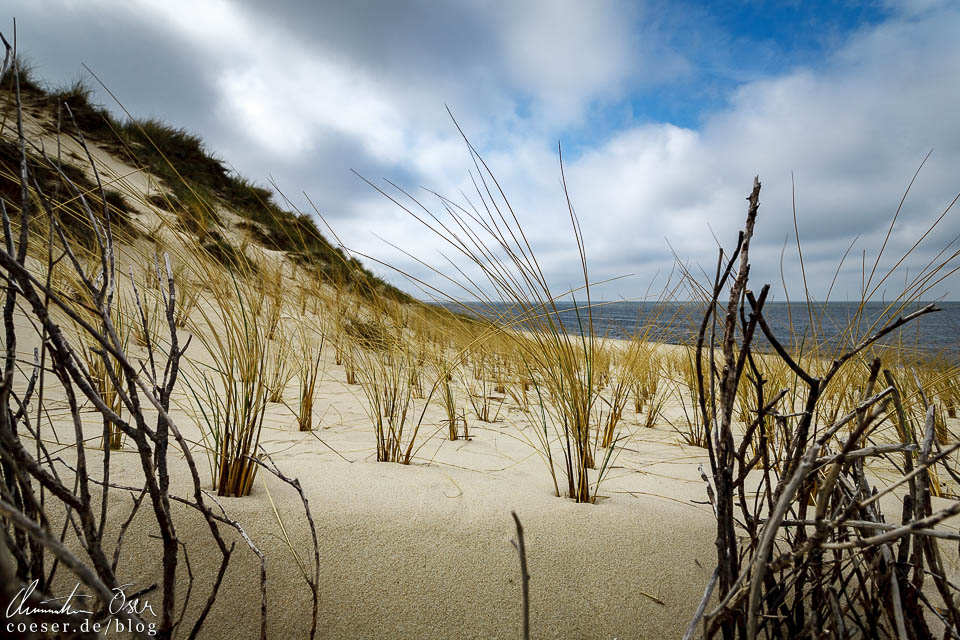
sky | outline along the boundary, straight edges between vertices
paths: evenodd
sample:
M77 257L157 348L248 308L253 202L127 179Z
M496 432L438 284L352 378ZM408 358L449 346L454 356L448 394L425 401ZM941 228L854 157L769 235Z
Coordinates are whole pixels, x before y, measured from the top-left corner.
M315 205L346 247L394 267L363 259L375 272L420 297L425 296L400 273L409 273L457 298L472 297L424 265L451 276L477 274L451 247L360 176L403 199L393 182L443 219L438 193L466 207L481 205L473 182L478 172L448 109L501 185L555 294L582 284L583 278L562 184L559 148L568 192L580 222L589 269L595 299L639 299L677 281L677 264L702 278L715 269L719 242L729 249L736 241L754 175L764 184L751 258L753 288L770 282L775 300L804 296L795 231L799 232L808 293L815 299L856 300L881 248L881 277L923 236L920 244L874 292L875 299L891 298L945 248L953 254L960 231L960 207L949 211L929 234L923 235L960 192L960 45L960 3L919 0L862 2L672 1L605 2L600 0L272 2L209 0L17 0L6 2L5 33L16 17L19 47L41 77L55 86L88 77L85 62L135 116L155 116L201 135L211 149L248 179L277 185L299 209ZM960 300L960 273L945 278L923 297ZM905 191L927 154L928 158L908 194L889 239L883 242ZM99 88L96 100L119 113L117 105Z

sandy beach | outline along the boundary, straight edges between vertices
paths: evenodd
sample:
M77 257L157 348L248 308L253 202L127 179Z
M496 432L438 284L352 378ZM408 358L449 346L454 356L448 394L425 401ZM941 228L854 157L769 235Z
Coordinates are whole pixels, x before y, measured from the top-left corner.
M175 566L175 637L185 637L200 619L199 638L307 638L311 632L315 586L317 638L523 638L523 580L514 514L522 524L529 583L530 638L682 638L720 565L733 588L717 625L796 617L808 632L813 624L781 597L776 580L802 585L792 567L819 592L812 606L840 630L845 616L883 618L884 629L904 628L901 598L938 632L960 617L948 597L959 576L956 481L958 365L943 360L881 371L868 336L852 355L750 352L747 307L749 269L735 270L728 342L699 364L714 409L710 441L699 411L693 346L571 337L553 323L552 294L517 239L510 278L486 264L486 247L473 259L531 320L525 334L427 305L378 278L345 249L326 240L310 217L285 210L207 155L200 164L214 175L201 186L171 180L163 151L143 166L135 158L147 148L143 123L129 124L121 144L59 135L40 95L25 110L25 136L31 139L30 169L40 175L26 201L46 205L30 215L24 259L7 247L1 257L17 303L6 310L10 384L1 437L5 545L0 567L15 586L63 561L45 593L61 598L83 579L89 588L115 581L145 623L160 625L163 582ZM4 193L18 195L20 150L6 127ZM88 199L115 215L116 237L96 215L66 217ZM202 141L154 121L156 132L202 156ZM909 593L905 571L941 566L943 573ZM102 513L105 429L117 440L109 455L109 501ZM834 586L854 574L869 576L846 593L842 616ZM62 173L39 148L56 149L75 166ZM256 211L233 205L264 197ZM230 562L224 566L216 535L221 536ZM33 287L55 300L41 307ZM755 216L760 182L748 200ZM226 565L215 601L207 600ZM833 557L835 574L818 573ZM769 591L745 596L755 584Z

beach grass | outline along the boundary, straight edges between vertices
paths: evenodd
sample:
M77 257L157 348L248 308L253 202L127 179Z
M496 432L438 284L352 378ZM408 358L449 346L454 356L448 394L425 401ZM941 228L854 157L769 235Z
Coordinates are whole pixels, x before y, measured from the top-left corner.
M879 323L866 316L865 303L899 272L866 269L863 300L838 337L827 316L809 301L810 332L782 336L777 349L758 348L765 289L755 298L735 258L747 259L748 232L718 261L728 277L702 283L684 273L702 329L698 342L666 347L654 329L661 309L623 341L599 334L583 231L565 183L562 188L582 282L563 292L552 287L512 206L479 153L463 138L477 173L475 207L441 198L436 216L407 192L387 195L463 257L465 281L433 269L461 295L449 295L405 274L447 308L418 302L375 277L348 249L320 234L314 221L270 190L234 174L196 135L155 120L118 120L95 104L83 83L52 91L30 81L46 108L70 103L74 124L111 153L152 174L139 192L115 176L116 192L100 184L93 155L74 166L4 140L0 149L0 196L9 201L5 270L13 297L35 286L59 302L8 308L40 349L35 374L24 372L29 361L7 342L7 371L27 400L5 394L9 415L23 422L36 378L54 370L46 395L67 406L72 434L64 437L81 497L57 478L43 437L27 438L54 406L37 401L35 425L24 422L0 447L25 472L0 471L24 507L1 496L4 517L30 513L32 544L26 542L27 525L4 524L21 579L31 573L45 511L30 511L29 492L42 485L52 510L63 506L63 534L82 549L71 569L94 565L100 582L114 576L105 540L111 450L138 460L121 468L126 478L144 476L143 488L118 485L135 502L120 538L146 500L164 560L165 631L175 629L173 579L192 569L172 525L197 533L169 508L171 500L200 515L204 542L203 577L214 601L232 552L217 525L229 526L261 559L261 628L266 630L266 553L214 495L247 501L237 512L256 515L262 493L270 503L270 522L312 596L314 634L320 599L321 546L306 497L350 484L322 474L382 474L404 505L428 495L443 473L459 491L437 498L443 504L478 499L454 479L475 478L485 492L495 481L510 487L491 498L537 504L544 521L591 523L583 536L593 536L633 489L607 493L601 487L663 473L639 469L658 453L643 440L657 438L678 451L669 463L686 468L664 486L681 493L700 478L686 467L709 464L706 496L658 497L716 519L718 595L705 597L707 636L762 629L772 635L804 630L811 611L832 625L861 623L866 610L891 629L903 624L885 585L896 583L904 600L951 625L957 614L948 598L932 609L908 585L929 578L939 593L954 594L928 531L947 518L936 499L957 498L955 414L960 403L960 365L950 358L920 357L905 333L893 348L872 343L954 269L951 253L911 277ZM528 568L583 559L574 533L562 548L535 549L548 535L536 521L527 523L527 540L517 518L525 612L548 589L527 584ZM349 452L328 445L327 420L316 420L319 393L341 404L334 433L362 428L364 445L344 437ZM80 397L102 422L102 467L87 469ZM300 539L266 479L295 487L310 526ZM267 433L275 450L310 454L309 475L288 479L263 451ZM900 520L888 524L873 504L892 486L903 486ZM350 528L353 544L376 536L330 512L328 532ZM171 401L197 424L197 439L184 439L171 415ZM864 460L896 478L879 489ZM168 463L190 478L172 494ZM543 461L535 482L526 476L525 456ZM28 231L21 260L9 249L22 228ZM207 458L210 479L201 479L192 454ZM38 179L20 188L20 159ZM617 461L627 447L638 447L631 469ZM190 610L198 630L209 607ZM613 497L613 509L580 507ZM324 541L325 563L340 562ZM696 601L670 606L692 614ZM113 260L122 261L129 275L117 276ZM373 472L355 461L385 462ZM876 560L887 548L900 562ZM176 445L177 463L166 459L168 445ZM313 540L313 565L301 546ZM364 557L386 558L373 546ZM676 301L677 288L657 300Z

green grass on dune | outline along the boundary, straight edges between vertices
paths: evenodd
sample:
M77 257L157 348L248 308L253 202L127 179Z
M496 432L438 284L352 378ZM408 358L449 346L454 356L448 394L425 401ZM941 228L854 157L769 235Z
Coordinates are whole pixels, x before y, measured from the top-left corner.
M199 136L155 118L116 118L106 107L93 103L93 89L81 80L63 87L47 87L38 79L27 63L20 70L21 96L35 114L46 113L56 123L59 116L63 131L69 135L78 129L87 138L134 165L146 169L161 181L167 193L150 198L152 204L176 214L181 227L195 234L202 245L214 247L218 255L233 263L238 249L224 246L225 242L216 230L222 224L216 210L222 206L245 219L243 226L255 243L268 249L285 252L291 259L315 272L318 278L341 285L348 284L362 297L383 297L397 302L410 303L414 299L376 276L360 262L329 241L309 215L288 210L278 204L273 191L239 175L205 145ZM0 148L0 170L5 175L2 187L12 189L19 157L15 145L3 144ZM0 98L8 105L12 103L13 76L8 72L0 81ZM108 193L108 200L120 203L119 194ZM71 116L59 111L62 104L69 105Z

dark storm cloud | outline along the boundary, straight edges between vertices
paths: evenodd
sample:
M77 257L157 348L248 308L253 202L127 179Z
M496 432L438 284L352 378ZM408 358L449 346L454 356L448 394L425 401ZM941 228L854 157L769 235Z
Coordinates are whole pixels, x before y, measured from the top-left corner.
M8 34L12 32L12 17L16 17L20 50L34 66L39 77L52 85L61 85L85 78L93 83L81 65L85 63L117 94L124 106L138 116L154 116L203 131L217 125L211 111L217 97L202 61L197 60L195 51L141 12L123 5L108 8L95 3L53 3L40 1L20 3L12 16L7 13L2 28ZM98 100L115 111L117 105L98 88Z
M426 1L388 2L363 1L335 3L297 2L284 3L282 12L274 5L248 0L239 3L259 22L281 25L307 48L318 51L330 51L360 67L373 70L396 84L419 84L423 78L444 79L457 72L468 75L492 73L493 69L480 67L481 51L490 56L499 56L489 13L470 3L442 3Z

